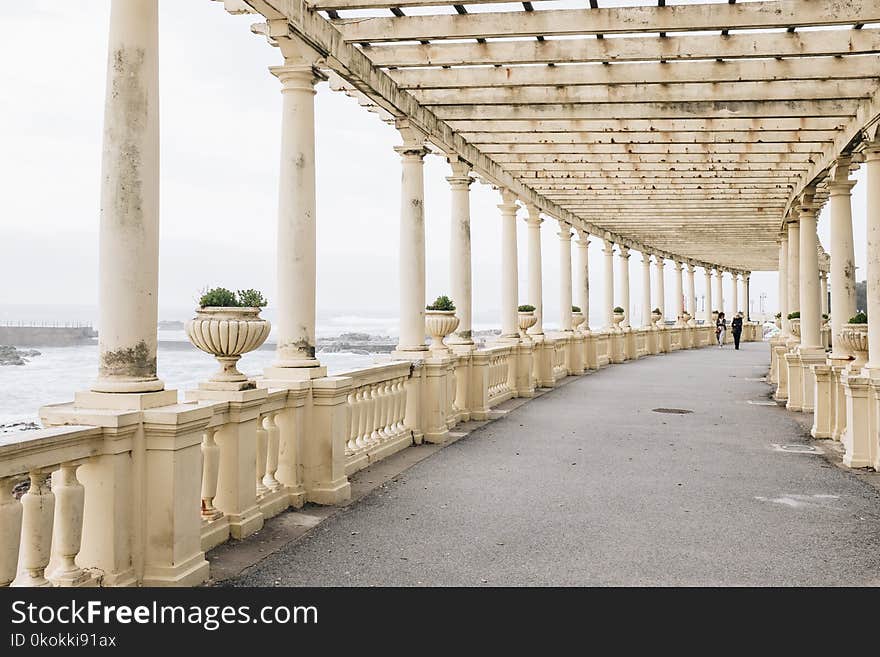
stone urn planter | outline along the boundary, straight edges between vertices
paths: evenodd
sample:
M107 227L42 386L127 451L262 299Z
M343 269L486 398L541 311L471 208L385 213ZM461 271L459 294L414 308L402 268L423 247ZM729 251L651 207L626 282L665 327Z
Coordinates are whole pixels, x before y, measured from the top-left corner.
M444 344L444 339L452 333L458 326L460 322L459 318L455 316L455 310L425 310L425 325L427 333L431 336L431 343L429 350L435 355L443 355L448 353L450 349Z
M578 312L572 311L572 329L577 330L580 325L584 323L584 316L582 312Z
M618 312L616 311L612 313L612 321L614 325L614 331L621 331L620 325L623 321L625 317L625 312Z
M800 319L794 319L790 320L789 319L791 332L794 337L800 338L801 333L800 332Z
M854 359L849 365L850 369L857 372L867 363L868 355L868 329L867 324L854 324L848 323L841 326L840 336L841 342L846 349L853 355Z
M518 326L522 337L527 337L527 331L536 324L537 320L534 311L518 311Z
M681 317L683 325L684 324L688 324L690 321L692 317L690 313L686 311L684 311Z
M651 320L652 327L655 329L659 329L659 323L662 318L662 313L656 310L652 311L650 316Z
M237 369L237 363L243 354L253 351L262 345L268 336L271 328L270 322L259 317L260 307L209 307L197 309L195 318L186 322L185 331L192 344L201 350L214 356L220 365L220 370L211 377L207 384L202 384L204 388L222 390L242 390L254 388L256 384Z

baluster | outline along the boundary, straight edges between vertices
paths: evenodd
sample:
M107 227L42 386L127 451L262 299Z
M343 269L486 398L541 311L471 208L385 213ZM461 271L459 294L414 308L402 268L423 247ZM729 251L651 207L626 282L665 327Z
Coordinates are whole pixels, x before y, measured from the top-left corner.
M0 587L6 587L14 580L17 573L22 524L22 505L13 495L14 480L10 478L0 479Z
M263 496L269 491L263 482L267 468L268 438L268 434L263 424L264 415L260 415L257 422L256 435L256 495L258 499Z
M77 478L76 473L80 463L66 463L53 475L52 490L56 498L54 534L54 552L60 562L52 574L52 582L60 586L75 586L87 580L89 575L76 565L75 560L80 550L82 537L85 490Z
M279 430L275 420L277 413L267 413L264 420L264 427L267 433L268 441L268 450L266 462L266 474L263 479L264 485L270 490L275 491L281 489L281 484L277 480L275 476L278 466L279 443L280 439Z
M378 432L380 440L386 440L390 437L389 426L389 420L390 398L391 394L389 381L385 381L380 384L379 411Z
M351 416L349 432L349 436L346 445L346 455L353 453L356 448L356 441L358 429L359 415L359 408L356 391L351 391L347 398L349 407L351 411Z
M368 386L363 386L358 389L358 394L360 410L360 415L358 427L357 447L362 448L367 447L368 427L369 417L368 390Z
M14 585L39 587L51 585L45 576L45 571L50 559L55 499L48 482L50 474L39 471L29 472L30 488L21 498L22 514L22 523L20 555L21 564L24 571L21 579Z
M371 445L378 443L380 439L377 427L380 419L380 410L379 388L379 384L375 384L370 387L369 395L371 412L370 417L370 423L368 427L369 432L367 439Z
M402 394L402 388L405 384L403 379L398 378L392 381L392 398L391 423L390 434L396 436L402 431L403 417L403 408L405 401Z
M201 515L204 520L212 520L222 517L222 512L214 507L213 503L217 492L220 456L220 449L215 440L217 429L212 427L206 429L203 436L202 450L203 462L202 484L201 499Z

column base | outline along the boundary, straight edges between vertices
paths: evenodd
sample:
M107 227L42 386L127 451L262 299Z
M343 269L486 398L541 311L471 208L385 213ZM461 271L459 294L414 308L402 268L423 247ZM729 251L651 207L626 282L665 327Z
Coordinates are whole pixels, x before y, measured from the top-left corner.
M228 521L229 532L232 537L240 540L253 534L262 528L264 523L264 517L258 505L256 505L238 514L227 514L226 517Z
M284 387L284 382L295 381L309 381L318 378L322 378L327 376L327 369L325 366L307 367L284 367L272 366L264 369L263 380L260 385L268 385L268 387ZM278 382L278 386L272 385Z
M178 404L178 394L176 390L165 390L139 393L97 392L91 390L76 392L74 396L74 408L105 410L144 410Z
M174 566L164 567L148 566L144 574L142 585L146 587L188 587L197 586L205 582L209 577L209 564L205 559L203 552L199 552L183 562Z
M317 504L324 505L337 505L345 502L349 500L351 496L351 490L349 482L345 479L341 479L336 482L312 487L306 494L307 501Z

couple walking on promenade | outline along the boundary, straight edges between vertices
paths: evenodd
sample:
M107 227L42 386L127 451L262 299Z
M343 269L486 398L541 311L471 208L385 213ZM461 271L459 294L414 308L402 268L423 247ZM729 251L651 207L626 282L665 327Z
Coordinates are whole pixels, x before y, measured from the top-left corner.
M739 350L740 339L742 331L743 319L743 312L738 312L730 324L736 350ZM726 335L727 323L724 312L719 312L717 316L716 325L716 338L719 347L723 347Z

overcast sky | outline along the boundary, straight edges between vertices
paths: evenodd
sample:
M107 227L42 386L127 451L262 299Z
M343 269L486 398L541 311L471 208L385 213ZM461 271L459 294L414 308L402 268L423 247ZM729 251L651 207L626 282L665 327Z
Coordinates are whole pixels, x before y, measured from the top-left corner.
M164 0L160 1L161 202L160 317L183 319L205 285L260 288L275 305L275 231L279 158L280 84L266 69L280 63L280 53L248 30L255 17L226 15L220 3L203 0ZM0 251L0 318L28 319L21 304L94 306L97 302L97 238L101 147L109 3L102 0L34 0L0 5ZM392 148L400 142L397 132L343 94L331 92L323 82L317 94L318 304L320 317L343 313L396 316L398 301L399 158ZM498 192L474 183L471 196L474 269L474 308L477 323L499 322L500 270ZM448 292L449 167L441 157L430 156L425 165L428 298ZM543 228L545 314L548 326L556 321L559 305L556 221L545 221ZM865 187L861 171L853 194L857 266L864 267ZM593 324L601 318L601 240L595 239L591 248ZM776 274L754 274L751 298L767 293L768 310L776 311ZM630 262L634 321L640 317L641 258L635 253ZM519 221L520 301L527 304L526 228ZM672 310L673 268L667 263L667 310ZM820 239L828 247L827 207L820 219ZM702 269L697 272L697 296L703 295Z

